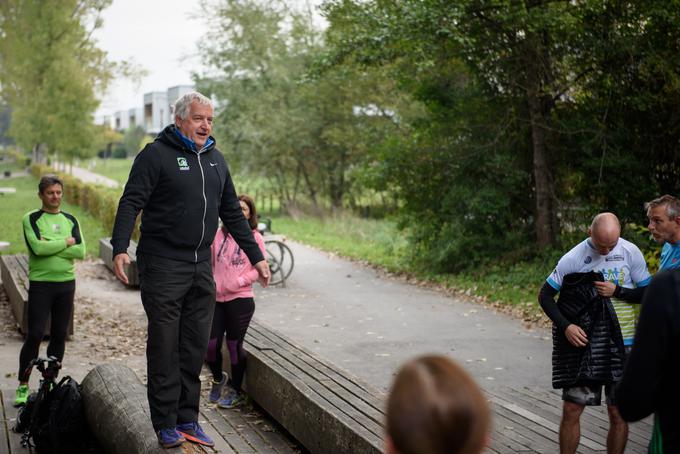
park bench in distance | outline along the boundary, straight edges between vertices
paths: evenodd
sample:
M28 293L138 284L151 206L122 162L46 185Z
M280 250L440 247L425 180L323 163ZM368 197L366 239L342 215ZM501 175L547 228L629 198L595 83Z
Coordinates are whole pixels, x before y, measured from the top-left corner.
M28 271L28 257L24 254L19 254L15 255L4 255L0 256L0 276L17 324L20 330L23 334L27 334L28 312L28 288L29 284ZM68 332L68 336L73 335L74 330L73 315L72 311L69 323ZM50 331L50 319L48 319L45 335L49 335Z
M130 288L131 287L139 287L139 281L137 264L136 259L136 251L137 243L131 239L127 252L130 258L130 264L126 266L125 271L128 278ZM110 241L110 237L105 238L100 238L99 245L100 257L108 268L113 272L114 270L113 264L112 247Z
M253 319L248 331L244 347L248 355L245 389L250 397L267 412L308 450L313 453L356 454L368 453L375 454L382 453L384 430L384 412L385 394L311 352L295 344L287 338ZM226 365L230 364L227 357Z

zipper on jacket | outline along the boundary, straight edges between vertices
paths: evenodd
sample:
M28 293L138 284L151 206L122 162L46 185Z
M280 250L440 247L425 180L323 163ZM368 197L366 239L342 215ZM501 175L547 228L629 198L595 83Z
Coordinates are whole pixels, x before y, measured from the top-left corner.
M200 154L205 150L203 149L196 151L197 157L202 179L202 193L204 201L204 208L202 222L202 231L200 240L195 250L195 263L199 262L198 261L198 257L197 252L201 245L204 238L205 230L205 219L207 211L207 199L205 193L205 177L201 162Z

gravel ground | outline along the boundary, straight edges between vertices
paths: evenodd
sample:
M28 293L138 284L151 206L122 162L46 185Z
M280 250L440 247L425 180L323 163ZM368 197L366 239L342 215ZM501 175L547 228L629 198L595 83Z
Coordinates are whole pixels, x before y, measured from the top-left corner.
M74 335L67 341L64 365L61 375L71 375L80 382L95 365L106 362L122 362L134 370L142 381L146 380L145 346L146 342L146 319L140 299L138 291L127 289L117 281L100 260L76 262L77 288L76 292L74 320ZM22 345L23 339L16 326L6 295L2 292L0 296L0 365L2 369L1 385L3 389L13 389L16 385L19 353ZM31 378L31 388L37 387L39 375L36 371ZM47 341L41 344L40 356L46 355Z

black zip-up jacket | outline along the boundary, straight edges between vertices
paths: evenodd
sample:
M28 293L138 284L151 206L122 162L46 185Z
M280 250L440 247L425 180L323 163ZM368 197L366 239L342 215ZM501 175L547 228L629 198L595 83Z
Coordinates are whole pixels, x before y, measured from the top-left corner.
M647 416L653 412L657 412L662 436L664 453L680 453L680 389L678 385L680 378L680 269L659 272L649 285L644 297L639 321L635 335L635 342L622 379L616 391L617 405L622 416L627 421L637 421Z
M601 384L618 382L623 374L624 346L619 322L610 299L599 296L592 282L603 281L603 274L596 272L574 273L565 275L557 304L559 311L569 322L580 326L587 335L588 341L585 347L576 347L567 340L564 330L553 324L553 388L561 388L596 383Z
M210 259L210 247L218 226L218 216L236 241L246 254L253 265L264 258L243 215L226 162L212 139L212 143L200 151L192 151L178 136L175 125L169 125L158 135L153 143L147 145L136 157L118 207L111 240L114 256L127 250L137 214L142 210L141 235L137 248L138 252L194 263Z

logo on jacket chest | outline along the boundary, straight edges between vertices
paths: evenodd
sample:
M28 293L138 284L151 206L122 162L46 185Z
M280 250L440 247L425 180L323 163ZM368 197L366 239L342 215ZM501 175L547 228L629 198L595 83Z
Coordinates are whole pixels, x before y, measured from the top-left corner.
M190 168L187 159L184 157L178 157L177 160L179 170L189 170Z

